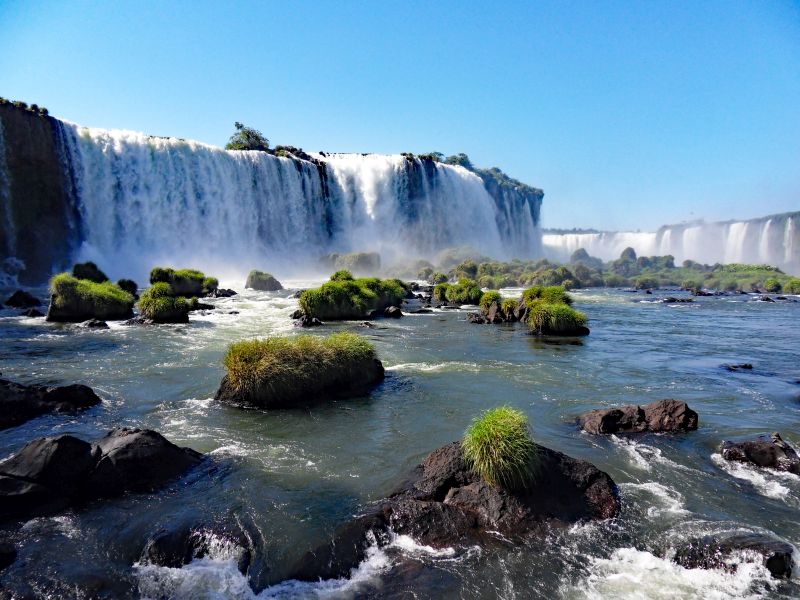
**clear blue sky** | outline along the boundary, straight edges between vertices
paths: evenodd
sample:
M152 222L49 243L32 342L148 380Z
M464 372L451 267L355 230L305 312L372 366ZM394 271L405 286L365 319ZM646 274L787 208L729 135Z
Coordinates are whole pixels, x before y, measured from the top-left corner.
M643 230L692 218L729 219L800 209L800 3L776 0L700 2L415 2L47 2L0 0L0 96L44 104L54 115L90 126L131 129L224 145L236 119L262 130L275 143L290 143L310 150L467 153L480 166L497 166L519 179L545 189L544 220L545 226Z

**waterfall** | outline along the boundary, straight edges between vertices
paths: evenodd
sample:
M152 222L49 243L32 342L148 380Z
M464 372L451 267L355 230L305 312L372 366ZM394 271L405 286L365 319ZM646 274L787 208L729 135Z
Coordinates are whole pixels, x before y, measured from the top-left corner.
M790 273L800 273L800 246L797 239L796 221L800 213L786 213L753 220L721 223L698 223L664 226L655 233L623 232L544 234L543 241L546 256L555 260L568 260L570 255L579 248L585 248L590 255L606 260L617 259L624 248L630 246L640 255L673 255L678 264L688 259L709 264L742 262L767 264L779 267Z
M229 151L192 141L154 137L138 133L87 128L65 123L62 128L68 153L75 203L80 219L80 248L77 259L98 261L110 276L143 276L155 264L192 266L224 276L243 273L252 268L287 270L315 264L326 252L377 251L386 264L396 260L430 256L447 247L469 245L482 254L502 259L535 257L541 249L537 200L493 198L480 177L467 169L398 155L316 154L311 161L277 156L261 152Z

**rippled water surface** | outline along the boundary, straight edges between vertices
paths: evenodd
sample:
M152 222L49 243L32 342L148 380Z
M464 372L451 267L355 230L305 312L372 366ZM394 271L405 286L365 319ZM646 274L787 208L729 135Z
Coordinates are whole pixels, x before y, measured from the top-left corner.
M111 330L93 331L16 316L17 310L0 311L0 369L4 377L26 383L87 383L97 391L104 403L77 416L45 416L0 434L0 455L7 456L36 436L68 432L90 440L119 425L154 428L172 441L212 455L209 462L159 493L103 501L57 517L37 519L0 530L19 547L19 560L0 576L0 588L52 597L294 598L298 597L537 598L768 598L800 596L800 585L771 580L765 568L742 557L736 570L686 570L665 559L682 540L702 534L741 530L763 532L800 547L800 477L725 464L716 452L721 441L778 430L790 443L800 443L800 353L799 302L755 302L744 296L700 298L689 304L659 304L643 294L589 290L575 293L577 306L589 315L592 334L577 344L552 344L527 336L523 326L485 326L466 323L464 311L442 311L377 322L372 330L350 323L324 326L311 334L353 329L373 340L388 372L385 382L367 397L336 401L306 409L265 412L227 407L212 400L223 373L221 360L228 342L246 337L295 332L288 317L297 306L289 290L270 294L247 291L233 298L211 300L218 308L181 326L129 327L111 323ZM460 437L473 415L503 403L526 411L538 442L591 462L609 473L619 485L624 508L619 519L557 530L522 547L432 549L400 536L384 550L374 549L349 580L303 583L283 581L294 561L374 500L384 497L433 449ZM257 551L246 579L235 569L238 547L219 539L211 556L176 570L139 564L142 547L160 527L179 522L237 522L255 541ZM700 430L683 435L591 437L576 430L575 417L584 410L624 403L643 403L667 397L686 400L700 415ZM723 363L753 363L751 372L728 372Z

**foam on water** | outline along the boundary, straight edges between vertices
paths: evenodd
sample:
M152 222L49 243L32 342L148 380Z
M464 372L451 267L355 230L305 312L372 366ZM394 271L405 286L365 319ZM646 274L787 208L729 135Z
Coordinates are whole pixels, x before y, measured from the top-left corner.
M689 514L689 511L685 509L684 499L681 493L660 483L654 482L646 482L644 483L621 483L619 486L623 493L633 493L639 496L642 491L648 496L648 499L654 500L656 504L650 504L647 508L647 516L651 518L662 517L668 515L676 516Z
M758 468L742 462L725 460L719 453L713 453L710 458L718 467L737 479L749 482L759 493L767 497L783 501L794 506L800 506L800 499L797 494L793 492L792 488L797 490L800 485L800 478L794 474L763 468Z

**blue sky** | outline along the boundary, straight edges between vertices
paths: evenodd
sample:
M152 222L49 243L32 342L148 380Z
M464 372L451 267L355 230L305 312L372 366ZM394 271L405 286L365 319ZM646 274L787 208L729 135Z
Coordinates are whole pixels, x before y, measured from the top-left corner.
M695 218L718 219L743 218L800 209L800 3L784 1L722 2L415 2L48 2L0 0L0 96L43 104L56 116L90 126L131 129L224 145L237 119L264 131L273 143L293 144L309 150L466 153L480 166L498 166L513 176L545 190L543 217L545 226L644 229Z

